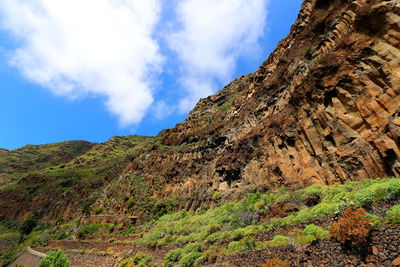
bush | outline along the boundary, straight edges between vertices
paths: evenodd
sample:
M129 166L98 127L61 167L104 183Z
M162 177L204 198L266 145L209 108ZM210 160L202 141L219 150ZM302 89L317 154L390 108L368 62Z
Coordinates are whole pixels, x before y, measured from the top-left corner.
M222 248L216 245L211 245L203 254L203 259L208 262L210 263L214 263L217 259L219 255L224 254L224 248Z
M396 178L394 178L388 181L388 186L387 190L388 194L394 197L396 197L400 195L400 179Z
M275 257L268 260L263 264L262 263L262 267L290 267L290 263L288 261L279 259Z
M359 206L363 206L371 204L374 201L375 193L372 189L368 188L367 189L361 190L354 195L354 202Z
M136 227L133 225L129 225L127 228L120 233L123 236L130 236L136 234Z
M388 210L386 212L387 220L392 223L399 224L400 224L400 204L392 207Z
M183 249L179 248L178 249L172 250L169 251L164 257L164 266L166 267L170 267L174 265L174 264L180 260L183 253Z
M87 225L81 226L77 233L77 237L80 239L82 239L94 234L95 232L99 231L100 227L98 224L89 224Z
M216 201L221 199L221 193L219 191L215 191L213 194L212 198Z
M278 246L285 245L288 243L289 239L287 236L279 235L277 235L271 240L267 242L266 241L266 245L270 247L274 247Z
M256 248L258 242L255 241L254 238L248 236L246 237L245 237L239 241L236 241L230 242L228 246L231 251L234 252L240 252L252 250Z
M145 253L141 252L137 252L133 259L134 266L141 267L149 266L152 261L153 260L151 256Z
M201 252L202 250L202 244L200 243L191 243L187 245L183 248L183 253L186 254L193 252Z
M348 244L353 246L357 246L366 243L371 230L371 223L368 219L367 215L365 210L361 208L355 209L352 207L348 207L342 214L341 218L336 222L332 224L331 229L332 238L333 237L343 244Z
M157 219L164 215L172 212L177 206L178 205L176 201L175 200L167 199L161 199L160 201L156 202L152 199L150 199L148 200L149 204L148 205L152 207L148 209L150 210L149 211L153 218L153 219Z
M181 258L180 262L180 266L183 267L190 267L195 266L196 261L201 257L202 257L202 253L198 252L192 252L190 253L185 255Z
M128 259L124 259L118 266L119 267L135 267L133 263L131 258L126 258Z
M311 225L306 226L304 230L303 229L303 234L306 235L311 235L315 237L317 239L321 239L329 237L330 235L329 231L325 230L320 227L313 224L309 224Z
M48 253L46 257L40 262L39 267L69 267L70 265L69 261L63 250L56 250L58 251L53 251Z
M21 222L18 227L18 230L21 236L20 239L19 243L21 243L25 235L29 235L37 225L37 219L35 215L29 215L26 219Z

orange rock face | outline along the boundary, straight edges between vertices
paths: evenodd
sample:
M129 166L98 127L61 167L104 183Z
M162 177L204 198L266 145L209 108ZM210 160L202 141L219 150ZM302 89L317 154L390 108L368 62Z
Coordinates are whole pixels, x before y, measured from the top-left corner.
M161 132L162 144L167 147L180 147L176 153L160 150L152 151L138 168L139 172L152 176L160 176L166 179L167 185L164 189L165 194L178 193L188 197L217 190L230 195L241 189L255 185L259 188L276 188L282 186L296 188L314 184L330 184L352 180L400 175L400 4L396 1L361 0L353 1L324 1L306 0L289 36L281 42L269 58L255 73L239 78L216 94L200 101L184 122L171 129ZM191 205L196 206L196 200Z

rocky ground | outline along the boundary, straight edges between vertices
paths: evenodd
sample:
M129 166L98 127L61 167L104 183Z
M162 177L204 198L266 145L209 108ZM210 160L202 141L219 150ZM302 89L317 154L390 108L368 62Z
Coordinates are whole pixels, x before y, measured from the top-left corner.
M400 225L392 225L384 223L372 231L367 243L362 246L351 248L344 246L333 238L317 240L308 245L290 244L258 250L253 250L241 253L222 256L215 264L205 264L200 266L219 266L223 267L234 266L252 267L259 266L267 260L276 257L288 261L294 266L308 267L319 266L351 267L360 266L368 267L379 266L400 266ZM45 253L55 249L64 249L71 261L72 265L78 267L93 266L106 267L117 266L124 256L132 257L138 252L143 252L153 257L152 266L162 266L164 257L171 247L159 247L135 246L133 242L138 238L110 235L104 235L84 240L57 240L49 241L47 247L36 247L35 250ZM400 197L372 203L366 207L369 213L382 217L389 208L400 203ZM267 232L261 232L255 235L257 241L267 241L278 235L286 235L294 229L302 226L295 225L286 227L280 227ZM327 227L337 220L337 215L319 218L309 222L322 227ZM100 239L106 240L111 238L116 241L96 241ZM28 257L19 261L29 261Z
M317 266L353 267L358 266L400 266L400 226L393 226L380 230L375 230L372 234L370 243L364 248L360 248L361 252L357 251L350 251L343 248L341 244L334 240L322 240L307 246L296 246L288 245L275 248L271 248L263 250L246 252L242 254L226 256L223 261L226 266L244 266L248 267L259 266L268 259L275 257L288 260L294 266L302 266L306 267Z

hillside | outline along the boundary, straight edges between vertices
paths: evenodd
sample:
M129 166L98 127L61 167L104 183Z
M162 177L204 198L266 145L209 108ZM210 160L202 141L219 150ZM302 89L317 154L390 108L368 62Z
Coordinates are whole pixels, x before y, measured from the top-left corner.
M117 217L136 218L143 222L180 210L207 210L221 204L242 199L250 193L261 194L284 187L290 190L297 190L312 185L331 185L366 179L400 176L400 3L395 0L305 0L297 20L286 37L259 69L253 73L238 78L216 94L200 101L185 120L174 128L163 130L155 137L129 136L112 138L103 144L93 144L82 141L27 147L11 151L0 149L0 219L19 220L35 212L42 223L54 223L55 219L69 220L78 217L90 206L89 213Z
M135 236L135 253L138 246L153 255L159 263L168 251L199 242L217 232L221 234L210 244L201 244L201 249L192 247L179 256L199 258L213 245L227 248L224 255L216 257L229 266L246 266L244 258L252 258L251 263L258 265L275 251L280 255L303 255L307 261L312 259L302 250L291 246L271 250L266 241L283 234L292 241L298 237L285 235L296 225L318 224L325 232L347 206L363 207L385 224L375 227L371 237L380 251L388 261L395 261L399 252L389 250L393 236L399 236L399 228L385 213L399 204L398 179L382 180L377 178L400 177L400 3L396 0L305 0L299 15L288 36L280 42L275 50L256 72L238 78L214 95L200 101L183 122L170 129L163 130L155 137L134 136L114 137L104 143L96 144L80 141L38 146L27 146L14 151L0 150L0 219L9 224L35 213L41 223L51 228L51 240L58 239L74 239L61 242L60 247L76 249L96 248L104 252L112 241L98 240L99 244L93 247L92 232L110 232L105 237L118 239L124 234ZM129 251L132 239L123 237L115 246L111 258L116 258ZM337 248L341 245L325 235L323 244ZM306 248L327 255L335 255L330 252L323 253L315 242ZM322 203L322 208L311 217L304 215ZM175 222L186 230L165 230ZM263 199L267 210L261 211L254 205ZM232 231L243 228L247 234L234 237ZM62 221L66 232L58 236L58 227ZM353 265L370 263L360 256ZM129 231L128 224L135 224L133 232L140 230L138 236ZM236 243L249 236L253 238L250 243ZM88 243L76 242L77 238L89 238ZM121 225L118 234L111 234L117 225ZM250 251L266 249L266 255ZM283 197L269 197L286 191ZM379 236L386 236L390 241L382 241ZM307 219L292 218L303 214ZM386 259L374 260L381 265ZM247 222L235 224L238 218ZM16 234L11 226L10 235ZM239 247L248 245L243 252ZM51 246L38 249L51 250Z
M143 142L125 142L122 149L114 149L112 141L102 144L58 169L44 169L32 172L27 168L15 189L15 183L3 186L0 193L1 217L16 218L42 206L48 207L42 215L49 211L58 216L70 217L79 210L83 198L90 202L97 201L96 205L108 204L104 208L110 213L121 212L139 216L152 208L126 204L130 198L142 203L145 198L150 206L155 206L168 199L178 204L176 208L195 209L212 205L212 196L217 190L225 200L241 197L243 193L256 190L260 192L283 186L294 189L313 184L331 184L366 178L396 176L400 174L400 141L399 24L399 1L384 1L306 0L290 33L256 72L237 79L216 94L200 101L184 122L171 129L161 131L157 138L143 138ZM62 184L61 189L50 197L42 185L53 179ZM114 186L120 186L125 189L111 196ZM79 192L69 189L75 182ZM65 188L72 196L62 197ZM21 204L34 200L34 206ZM136 187L147 188L137 193ZM16 199L19 203L10 203L9 199Z
M222 267L235 266L274 266L346 266L400 266L399 242L400 238L400 178L391 179L366 179L341 185L323 186L316 185L294 191L283 188L279 190L262 193L248 194L238 201L233 201L223 204L219 195L214 195L215 207L211 209L170 213L148 222L137 224L121 223L114 219L107 222L89 222L86 217L81 223L79 218L69 221L59 221L53 225L37 226L19 246L16 224L10 221L0 222L0 264L8 262L27 246L32 246L34 251L27 249L10 265L25 264L37 264L41 259L35 256L39 252L48 254L62 248L73 266L81 267L176 266L186 267L195 266L218 266ZM335 224L350 231L348 235L335 233ZM340 239L347 236L354 244ZM91 220L101 217L100 215L91 215ZM351 219L344 221L349 210Z

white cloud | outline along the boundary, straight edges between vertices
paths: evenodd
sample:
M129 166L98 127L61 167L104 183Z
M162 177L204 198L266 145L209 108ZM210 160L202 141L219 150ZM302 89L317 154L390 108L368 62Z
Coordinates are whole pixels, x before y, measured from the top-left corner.
M153 85L164 60L160 54L158 45L152 36L160 16L161 0L25 0L0 0L0 20L3 29L7 30L19 41L20 45L16 50L12 51L10 59L12 64L20 69L25 77L39 84L52 90L56 94L74 97L90 94L105 96L105 103L110 112L118 116L120 122L124 125L140 122L145 113L153 101Z
M266 17L266 10L267 0L254 0L250 1L244 0L183 0L178 3L176 11L180 29L168 37L168 44L176 53L181 63L181 82L188 94L179 104L181 111L189 111L200 97L204 97L214 92L219 84L228 82L232 78L238 58L250 51L259 51L258 41L264 32Z
M0 18L1 28L8 31L17 41L18 47L9 54L9 62L18 68L26 78L49 89L55 94L75 98L89 95L102 96L109 111L117 116L123 126L138 124L146 113L152 112L155 119L162 119L177 111L188 112L200 98L211 94L233 78L238 59L243 56L250 56L259 52L259 40L265 28L267 0L173 0L169 1L157 0L0 0ZM172 67L178 69L179 77L175 77L183 89L184 97L180 97L169 84L160 85L159 80L165 59L160 50L160 43L153 37L156 32L159 37L167 36L167 46L175 53L167 55ZM156 86L168 91L161 94L166 99L154 99ZM171 105L165 104L172 99L175 103ZM166 20L159 23L163 14ZM168 51L167 47L162 51Z

